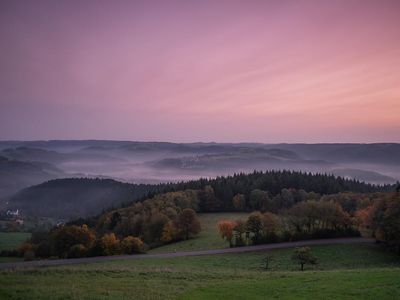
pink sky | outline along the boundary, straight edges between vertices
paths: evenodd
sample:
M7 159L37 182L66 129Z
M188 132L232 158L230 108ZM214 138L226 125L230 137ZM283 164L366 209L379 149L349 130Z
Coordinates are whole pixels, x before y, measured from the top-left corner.
M335 1L119 1L4 1L0 1L0 139L89 139L157 140L183 142L200 141L241 142L400 142L400 1L339 0Z

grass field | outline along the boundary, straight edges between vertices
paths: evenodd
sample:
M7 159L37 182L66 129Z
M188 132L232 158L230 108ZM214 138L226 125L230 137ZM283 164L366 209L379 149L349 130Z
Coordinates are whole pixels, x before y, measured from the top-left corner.
M0 232L0 251L5 250L11 250L16 249L25 241L30 238L31 234L30 233L14 232ZM7 262L19 261L23 259L22 258L16 257L0 257L0 263Z
M166 258L119 261L62 267L15 271L4 271L0 273L0 299L212 299L269 299L273 298L290 299L395 299L400 297L400 257L375 245L337 245L333 246L317 246L312 249L320 264L314 266L308 266L304 272L298 271L298 267L290 259L291 249L269 251L273 258L270 271L262 270L261 260L265 253L230 254L196 257Z
M245 220L249 214L247 213L236 213L213 213L199 214L199 217L202 228L201 232L196 238L181 242L167 245L150 250L149 253L162 253L180 251L206 250L211 249L218 249L225 248L229 247L229 244L221 238L219 234L217 229L217 225L218 221L223 220L234 220L241 219Z
M12 250L17 248L25 241L30 238L31 234L30 233L16 232L0 232L0 251L3 250Z

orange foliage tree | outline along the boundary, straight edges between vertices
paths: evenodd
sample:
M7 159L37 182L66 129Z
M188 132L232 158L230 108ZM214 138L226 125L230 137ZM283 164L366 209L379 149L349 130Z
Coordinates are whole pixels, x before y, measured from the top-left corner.
M120 248L119 241L114 233L108 233L110 234L106 234L102 237L100 242L103 252L104 255L114 255L119 253Z
M219 232L222 238L228 241L230 245L231 248L232 246L233 231L236 225L235 222L227 220L221 220L223 221L219 221L218 226Z
M161 238L161 241L168 243L169 242L175 241L179 239L179 230L177 227L175 222L171 221L167 223L164 226Z

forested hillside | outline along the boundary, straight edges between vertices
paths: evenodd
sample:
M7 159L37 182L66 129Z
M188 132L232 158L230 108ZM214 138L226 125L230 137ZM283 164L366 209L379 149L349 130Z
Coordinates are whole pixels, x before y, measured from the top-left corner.
M269 171L267 172L254 172L250 174L238 174L231 176L197 180L172 184L129 184L107 179L74 178L53 180L22 190L10 198L8 206L9 209L19 209L24 215L31 216L72 219L97 215L104 210L121 207L122 204L129 205L138 200L158 193L188 190L197 190L202 192L199 210L203 212L216 211L230 211L239 210L232 204L232 198L239 194L250 200L251 191L258 190L267 191L268 197L272 199L279 208L279 200L282 189L293 189L322 194L331 194L349 191L360 193L386 191L393 189L392 185L378 186L341 178L330 175L315 174L286 171ZM246 202L245 209L249 210L257 208Z
M130 184L108 179L72 178L53 180L31 187L22 190L10 198L8 206L9 209L19 209L24 216L31 216L68 219L92 216L100 213L105 209L115 208L120 206L125 203L130 203L150 194L160 192L163 187L162 185Z
M216 211L237 210L232 203L233 196L240 194L246 199L250 199L251 193L255 190L261 190L266 191L269 198L273 198L280 195L283 189L303 190L306 192L312 192L323 195L328 194L334 194L342 192L347 192L366 193L392 191L395 185L375 185L369 184L355 180L351 180L324 174L316 174L288 171L268 171L266 172L254 172L250 174L238 174L231 176L223 177L219 177L215 179L203 179L180 183L174 186L176 190L183 190L187 189L202 190L213 194L214 196L200 204L200 209L205 212L210 211ZM246 209L254 209L247 201L246 203Z

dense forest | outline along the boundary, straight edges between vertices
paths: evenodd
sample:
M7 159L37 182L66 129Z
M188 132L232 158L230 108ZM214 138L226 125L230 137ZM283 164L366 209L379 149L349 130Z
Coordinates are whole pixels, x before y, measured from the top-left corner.
M367 193L391 191L394 189L394 185L381 185L381 186L369 184L355 180L351 180L331 175L306 173L293 171L274 171L260 172L256 171L250 174L241 173L225 177L218 177L214 179L202 179L194 181L184 182L178 184L173 187L176 190L183 190L187 189L213 191L215 199L205 199L200 205L200 210L204 212L217 211L225 211L238 210L234 205L232 198L237 194L243 195L246 200L244 210L253 210L258 208L252 206L250 199L252 193L256 190L261 190L267 192L269 197L275 197L280 195L283 189L287 189L302 190L306 192L312 192L323 195L345 192ZM296 195L292 201L296 202Z

